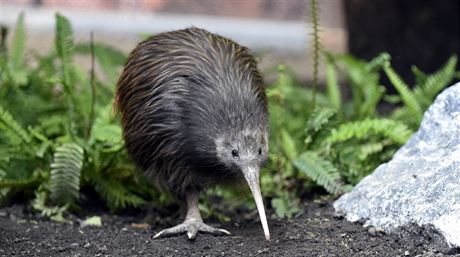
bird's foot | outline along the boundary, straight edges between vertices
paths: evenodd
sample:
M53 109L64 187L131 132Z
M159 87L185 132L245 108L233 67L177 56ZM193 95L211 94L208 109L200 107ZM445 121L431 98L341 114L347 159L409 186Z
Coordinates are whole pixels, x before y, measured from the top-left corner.
M154 235L153 239L178 235L180 234L187 233L187 237L191 240L195 239L198 232L209 233L215 235L231 235L231 233L225 229L215 228L204 223L202 219L187 219L182 223L170 228L165 229Z

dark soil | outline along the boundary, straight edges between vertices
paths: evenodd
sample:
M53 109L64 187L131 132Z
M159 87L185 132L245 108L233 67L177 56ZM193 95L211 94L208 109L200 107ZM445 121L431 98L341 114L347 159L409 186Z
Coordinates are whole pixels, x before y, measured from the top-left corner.
M20 205L0 209L0 256L293 256L437 256L443 256L442 254L425 250L416 238L387 235L373 228L363 228L362 224L348 222L343 219L335 217L330 200L322 203L308 202L303 204L303 213L291 219L280 219L270 218L269 223L272 238L269 242L265 240L256 212L248 211L244 214L231 213L232 221L222 225L232 232L232 236L215 236L199 234L195 241L190 242L185 235L151 241L152 234L176 221L154 212L150 214L157 217L157 221L150 224L160 223L154 226L143 224L143 218L146 212L135 215L126 215L102 214L103 227L81 227L77 217L73 217L73 224L59 224L39 217ZM219 225L219 223L208 220L210 225Z

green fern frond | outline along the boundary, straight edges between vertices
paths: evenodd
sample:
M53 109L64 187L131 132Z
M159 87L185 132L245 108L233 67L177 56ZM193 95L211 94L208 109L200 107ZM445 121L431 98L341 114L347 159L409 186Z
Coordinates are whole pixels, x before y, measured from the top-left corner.
M324 187L328 192L332 194L336 194L341 193L347 190L343 184L341 180L339 172L333 163L321 157L315 152L311 151L307 151L300 155L293 163L298 169L309 177L319 185Z
M49 206L46 204L47 196L46 192L45 192L39 188L35 193L35 198L32 202L32 206L35 210L40 211L41 215L45 217L47 217L54 221L59 222L65 222L64 214L67 210L69 208L69 204L66 204L62 206Z
M323 128L325 124L329 122L336 112L330 108L326 108L317 106L313 111L310 116L307 122L307 125L308 131L317 132Z
M437 94L447 86L449 82L451 82L455 75L455 70L457 62L457 56L451 56L444 66L433 74L427 76L425 82L422 87L422 90L425 92L426 96L433 100Z
M358 150L359 150L358 154L357 155L359 160L364 161L370 156L381 152L384 148L386 146L389 144L390 144L390 140L383 140L383 141L367 143L360 146Z
M80 146L74 143L66 143L61 146L56 148L51 165L50 189L51 193L50 198L62 204L71 203L78 197L80 185L80 178L84 157L84 151Z
M104 178L97 175L92 174L89 179L91 179L95 189L102 197L105 201L108 207L113 211L117 210L122 209L128 206L139 207L145 204L145 200L139 196L129 191L120 181L110 178Z
M1 178L0 176L0 188L19 188L27 186L35 183L38 181L38 177L36 176L32 176L32 177L25 179L24 178L20 179L15 179Z
M410 111L417 121L421 121L423 113L420 105L416 97L409 88L406 84L392 68L388 61L384 66L384 70L389 79L393 86L394 86L401 96L401 98L404 103Z
M26 35L24 21L24 12L23 14L22 11L17 20L15 32L12 45L10 59L12 66L13 71L19 70L23 63L24 52L25 48Z
M415 80L417 86L421 86L425 84L426 82L427 75L416 66L414 64L412 67L411 65L411 70L414 76Z
M0 106L0 130L2 130L5 134L7 138L13 142L16 142L26 144L30 142L31 138L28 132L24 129L22 127L12 116L9 112L5 110Z
M291 160L297 157L297 149L295 140L293 138L285 129L281 129L281 133L280 131L281 136L282 148L286 156Z
M361 121L356 121L342 124L338 128L333 130L330 135L326 140L328 143L332 144L342 142L344 142L353 138L360 139L365 139L370 137L376 134L382 135L386 138L390 139L395 142L402 145L409 139L413 132L404 123L393 120L387 119L368 119Z
M328 57L328 61L326 63L326 78L327 94L333 108L337 110L341 110L342 106L342 98L340 88L338 84L337 76L333 62Z
M391 56L388 53L384 52L385 53L381 53L376 57L374 58L365 65L365 70L366 68L367 72L371 72L376 71L382 68L386 62L387 62L391 60Z
M68 19L63 16L59 14L56 14L56 30L55 47L59 58L62 64L63 79L63 83L67 90L71 90L69 87L73 86L75 81L73 63L73 54L74 48L73 37L73 33L71 25Z

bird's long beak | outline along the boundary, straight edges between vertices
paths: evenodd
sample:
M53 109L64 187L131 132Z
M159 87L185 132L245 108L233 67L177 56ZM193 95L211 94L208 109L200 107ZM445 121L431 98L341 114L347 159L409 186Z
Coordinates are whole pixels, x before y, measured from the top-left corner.
M258 211L262 225L266 239L270 241L270 235L267 221L264 206L259 184L259 170L258 168L249 166L249 167L243 169L243 171L242 171L247 182L253 195Z

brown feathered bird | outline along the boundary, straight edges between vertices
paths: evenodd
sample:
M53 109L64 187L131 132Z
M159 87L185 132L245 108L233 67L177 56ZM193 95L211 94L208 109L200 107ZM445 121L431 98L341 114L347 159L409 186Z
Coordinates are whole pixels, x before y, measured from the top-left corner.
M154 238L186 233L190 239L194 239L199 231L215 234L230 234L227 230L214 228L203 222L198 207L198 193L207 187L244 178L249 185L257 206L266 239L270 238L264 207L259 185L259 170L267 157L268 147L268 134L267 105L263 82L254 59L247 48L240 45L231 40L198 28L190 28L156 35L138 44L130 55L118 82L115 104L121 113L123 132L127 150L136 163L160 187L169 191L187 207L187 212L184 222L174 227L162 230Z

